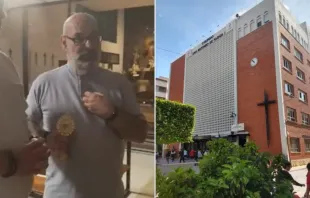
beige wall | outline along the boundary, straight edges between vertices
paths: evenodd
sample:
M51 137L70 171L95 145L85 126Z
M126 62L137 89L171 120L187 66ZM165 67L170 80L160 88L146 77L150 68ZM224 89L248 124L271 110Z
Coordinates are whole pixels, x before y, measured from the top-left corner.
M60 5L56 5L41 7L37 7L29 9L29 83L31 83L40 73L58 67L58 60L65 60L65 55L60 46L60 36L62 32L62 25L67 16L67 7L65 3ZM8 13L8 17L3 22L3 27L0 36L0 47L7 55L10 48L11 48L13 52L12 58L16 66L18 73L22 77L22 9L16 9ZM114 65L114 71L118 72L122 72L124 37L124 11L119 9L118 16L118 23L117 30L118 34L117 39L117 43L113 43L104 41L102 43L102 51L116 53L120 54L120 65ZM44 53L46 53L46 64L44 64ZM37 65L35 62L35 53L37 53ZM52 65L52 55L54 55L54 65ZM74 10L75 4L72 10Z

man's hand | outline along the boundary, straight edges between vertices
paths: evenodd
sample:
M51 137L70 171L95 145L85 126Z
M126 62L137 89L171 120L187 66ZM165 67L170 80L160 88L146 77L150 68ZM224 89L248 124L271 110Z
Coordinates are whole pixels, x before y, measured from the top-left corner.
M114 112L114 107L110 101L102 94L97 92L86 92L85 91L84 96L82 99L86 108L91 112L100 117L104 119L108 119Z
M70 139L71 137L66 136L62 136L62 135L57 132L59 131L53 131L47 136L46 140L48 148L51 150L51 154L54 156L59 157L60 154L64 154L68 156L69 154L69 145Z
M17 166L17 170L16 175L28 175L40 173L39 172L44 169L47 168L48 164L49 151L45 143L44 139L39 138L41 139L34 139L20 149L16 151L14 151L14 157L16 158Z

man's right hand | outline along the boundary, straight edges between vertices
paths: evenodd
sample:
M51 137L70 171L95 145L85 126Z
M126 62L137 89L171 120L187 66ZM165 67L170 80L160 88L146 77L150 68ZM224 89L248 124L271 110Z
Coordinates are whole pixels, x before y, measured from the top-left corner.
M44 169L47 168L48 164L49 150L45 143L45 139L39 138L41 139L37 139L33 140L24 146L20 149L16 151L14 151L14 156L16 160L17 166L17 170L16 175L28 175L40 173L39 172Z

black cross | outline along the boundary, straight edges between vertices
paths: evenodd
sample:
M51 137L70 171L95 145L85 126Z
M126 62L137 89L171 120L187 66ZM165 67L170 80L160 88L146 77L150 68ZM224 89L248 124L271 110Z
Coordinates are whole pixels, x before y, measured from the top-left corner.
M264 106L265 108L266 129L267 142L268 148L270 144L270 128L269 117L269 113L268 108L270 104L272 104L276 103L276 100L269 100L268 94L267 93L265 89L264 92L264 101L260 103L257 104L257 106Z

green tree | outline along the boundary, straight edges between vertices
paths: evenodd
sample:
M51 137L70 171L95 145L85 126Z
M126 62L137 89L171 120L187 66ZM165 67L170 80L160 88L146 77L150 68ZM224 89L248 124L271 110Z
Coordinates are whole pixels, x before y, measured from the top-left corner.
M195 118L195 109L192 105L183 104L171 101L159 99L156 99L156 139L158 144L168 144L178 142L192 142L192 133L194 128Z
M267 153L263 153L259 152L257 146L253 143L249 143L243 148L224 139L209 141L209 153L200 161L199 166L200 172L196 173L190 169L184 170L180 168L170 173L166 176L161 175L159 187L157 185L157 191L160 198L175 198L179 197L204 198L286 198L291 198L292 194L289 190L289 183L284 181L278 182L275 181L277 171L280 169L285 159L282 155L272 156Z

